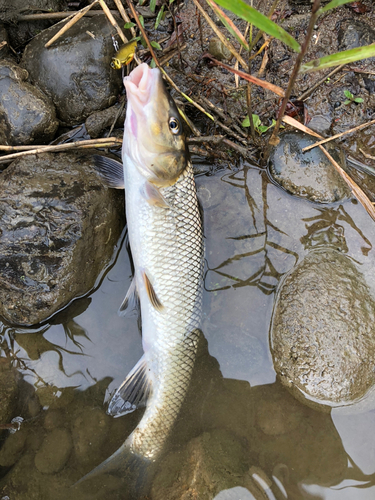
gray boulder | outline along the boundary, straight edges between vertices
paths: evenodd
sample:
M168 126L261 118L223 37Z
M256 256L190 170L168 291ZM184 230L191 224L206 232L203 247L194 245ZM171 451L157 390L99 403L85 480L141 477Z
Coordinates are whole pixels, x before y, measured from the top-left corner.
M277 184L292 194L315 202L330 203L350 197L350 190L322 151L316 147L306 152L302 152L303 148L317 142L317 140L299 132L288 132L281 135L279 144L271 152L268 165L270 174ZM339 148L331 143L324 146L337 162L344 168L345 164L345 157Z
M51 98L56 107L59 118L68 125L72 125L82 122L92 113L103 109L113 104L121 90L121 72L112 69L110 65L114 52L111 36L113 29L104 15L99 14L91 18L82 18L62 36L49 47L45 49L45 44L60 30L65 20L38 34L27 46L22 57L22 66L27 69L30 75L30 80Z
M43 321L77 297L90 291L102 269L108 264L123 226L123 193L104 188L92 164L91 154L76 152L75 153L45 154L21 158L12 163L0 176L0 190L2 194L0 203L0 313L8 322L25 325L37 324Z
M0 60L0 144L16 145L48 142L52 140L57 130L58 126L54 107L51 101L44 94L29 83L25 81L28 76L28 72L10 61L4 60Z
M274 366L283 384L290 388L297 397L333 406L350 404L363 397L375 382L375 338L374 334L375 304L362 275L348 257L334 250L313 251L287 276L279 291L273 315L271 343Z

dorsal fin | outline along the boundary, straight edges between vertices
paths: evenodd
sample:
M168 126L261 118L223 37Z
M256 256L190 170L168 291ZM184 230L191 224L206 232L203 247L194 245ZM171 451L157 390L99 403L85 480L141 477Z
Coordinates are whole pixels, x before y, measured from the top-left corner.
M124 415L131 412L140 407L145 405L152 390L152 383L148 376L149 371L145 357L145 354L142 357L129 373L110 401L107 412L110 415L117 417Z
M125 316L127 313L139 308L139 299L136 284L136 280L135 275L132 280L131 284L125 297L119 308L118 313L119 316Z
M163 310L164 307L157 296L152 284L145 271L143 271L142 274L147 294L151 303L155 309L159 311Z
M120 189L124 189L124 178L123 167L122 163L107 157L98 155L93 156L94 161L94 165L102 180L104 185L111 188Z

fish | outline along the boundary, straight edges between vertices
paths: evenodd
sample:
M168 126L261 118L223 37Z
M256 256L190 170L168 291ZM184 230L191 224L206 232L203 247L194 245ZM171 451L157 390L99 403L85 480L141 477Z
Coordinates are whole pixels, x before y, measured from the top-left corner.
M189 386L201 333L202 294L204 251L202 219L197 197L192 165L190 161L181 118L175 103L166 89L160 71L143 63L132 71L124 80L127 96L127 106L122 153L122 163L103 157L96 157L96 165L106 184L112 187L125 188L125 200L128 235L134 266L134 277L119 311L123 315L139 303L141 312L143 355L109 402L108 413L116 418L143 406L147 407L137 426L119 450L93 471L116 473L116 469L139 469L140 462L147 466L160 456L180 410Z
M111 64L112 69L120 69L124 66L128 65L134 58L135 51L137 46L137 40L131 40L119 48L115 55L112 59Z

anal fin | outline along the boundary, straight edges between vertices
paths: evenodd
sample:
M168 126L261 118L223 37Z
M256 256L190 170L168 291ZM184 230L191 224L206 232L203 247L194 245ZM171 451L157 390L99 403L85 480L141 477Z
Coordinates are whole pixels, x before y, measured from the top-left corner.
M156 310L161 311L165 308L164 307L160 301L151 282L146 273L143 270L142 274L147 294L150 301L153 306Z
M118 417L132 412L136 409L145 405L152 389L152 384L150 378L149 380L147 363L144 354L142 357L131 371L113 396L109 404L107 412L111 416Z
M136 280L135 275L132 280L131 284L125 297L119 308L118 313L119 316L125 316L129 312L133 310L139 309L139 299L136 284Z

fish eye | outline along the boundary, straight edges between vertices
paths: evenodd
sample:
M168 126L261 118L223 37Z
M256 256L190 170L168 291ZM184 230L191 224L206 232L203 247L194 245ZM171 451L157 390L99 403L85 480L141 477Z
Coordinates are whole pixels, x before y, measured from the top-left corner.
M180 130L180 126L178 121L176 118L172 117L169 120L169 127L172 133L174 134L178 134Z

